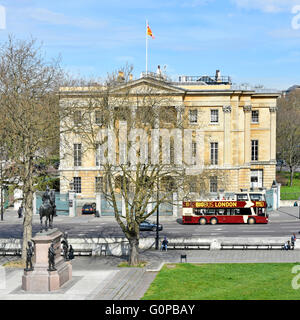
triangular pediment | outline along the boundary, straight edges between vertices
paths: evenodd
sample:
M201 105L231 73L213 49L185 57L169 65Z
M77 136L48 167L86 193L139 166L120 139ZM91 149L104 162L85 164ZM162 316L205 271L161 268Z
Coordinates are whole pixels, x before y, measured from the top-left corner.
M184 89L176 87L163 80L159 80L151 78L145 78L141 78L137 80L131 81L123 85L121 85L114 89L113 91L117 93L138 94L151 94L156 95L154 94L165 95L184 95L186 91Z

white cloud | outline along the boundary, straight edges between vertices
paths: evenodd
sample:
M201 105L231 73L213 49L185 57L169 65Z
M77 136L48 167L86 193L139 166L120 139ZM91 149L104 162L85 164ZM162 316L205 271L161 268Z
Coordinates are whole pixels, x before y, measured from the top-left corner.
M294 5L300 4L300 0L232 0L232 2L241 8L250 10L253 9L259 10L263 12L270 13L276 13L285 11L289 11L290 12Z
M28 12L30 17L38 21L44 22L56 25L68 25L80 27L85 28L94 28L103 27L107 24L103 21L97 21L87 18L79 18L67 16L64 14L51 11L47 9L41 8L28 8L26 11Z

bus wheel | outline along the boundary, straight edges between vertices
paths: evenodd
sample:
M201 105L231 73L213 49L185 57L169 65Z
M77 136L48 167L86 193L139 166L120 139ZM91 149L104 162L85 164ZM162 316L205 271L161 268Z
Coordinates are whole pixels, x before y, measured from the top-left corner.
M199 223L201 225L205 225L206 223L206 219L204 218L200 218Z
M255 224L255 219L253 218L249 218L248 220L248 224Z
M211 224L214 225L218 223L218 220L216 218L212 218L210 221Z

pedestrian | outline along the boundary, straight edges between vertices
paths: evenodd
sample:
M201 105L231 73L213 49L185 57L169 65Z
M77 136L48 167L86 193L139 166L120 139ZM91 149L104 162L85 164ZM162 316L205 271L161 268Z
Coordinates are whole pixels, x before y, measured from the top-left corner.
M23 206L21 205L18 210L18 218L22 218Z
M291 245L293 248L296 241L296 236L294 232L293 235L291 237Z
M290 241L287 241L284 245L283 249L286 250L290 250Z
M163 250L167 251L167 247L168 243L167 237L165 236L163 241L162 242L161 248L162 252Z

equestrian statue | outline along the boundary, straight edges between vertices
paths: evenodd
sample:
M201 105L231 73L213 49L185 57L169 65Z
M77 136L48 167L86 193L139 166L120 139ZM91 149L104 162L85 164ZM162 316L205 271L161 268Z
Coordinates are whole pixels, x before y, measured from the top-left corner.
M45 192L42 197L42 202L43 202L39 209L41 228L40 232L43 232L43 217L45 217L45 231L49 230L48 229L48 220L49 222L49 228L52 229L53 227L53 217L56 216L55 194L54 190L50 192L50 190L48 186L47 186Z

